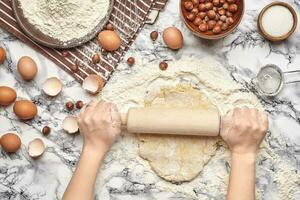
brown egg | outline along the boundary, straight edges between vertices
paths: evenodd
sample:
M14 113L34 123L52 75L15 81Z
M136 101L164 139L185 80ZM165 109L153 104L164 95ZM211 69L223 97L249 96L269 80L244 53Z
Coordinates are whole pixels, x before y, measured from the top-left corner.
M11 133L6 133L8 134L4 134L1 138L1 145L4 151L8 153L13 153L17 152L20 148L21 146L21 142L20 138L17 134Z
M0 47L0 64L3 64L5 59L6 59L6 53L4 48Z
M16 101L13 107L13 109L17 117L23 120L27 120L31 119L35 117L37 113L37 108L35 104L30 101L26 100L18 100L20 101Z
M118 49L120 47L121 43L121 39L118 34L114 31L110 30L103 30L105 31L101 31L98 36L98 42L99 44L104 50L109 51L114 51Z
M182 48L183 44L183 37L181 31L175 27L169 27L165 29L163 33L163 39L166 45L171 49L176 50Z
M11 88L6 86L0 86L0 106L6 106L10 104L15 101L17 95L14 89Z
M25 81L29 81L33 79L36 75L38 70L36 62L31 58L27 56L24 56L20 58L17 65L18 66L18 70L21 76Z

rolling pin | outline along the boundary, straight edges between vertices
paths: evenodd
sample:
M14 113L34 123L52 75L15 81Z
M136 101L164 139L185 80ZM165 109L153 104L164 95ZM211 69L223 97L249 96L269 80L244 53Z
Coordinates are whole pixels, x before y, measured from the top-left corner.
M175 108L130 108L127 114L121 114L122 122L122 126L126 126L129 133L159 134L185 135L202 136L218 136L220 131L220 124L221 118L218 110L214 109L197 109Z

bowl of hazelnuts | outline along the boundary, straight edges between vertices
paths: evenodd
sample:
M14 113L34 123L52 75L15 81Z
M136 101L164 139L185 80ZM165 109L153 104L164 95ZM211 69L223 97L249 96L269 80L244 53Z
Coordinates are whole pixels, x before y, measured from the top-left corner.
M196 35L201 38L213 40L220 39L225 37L235 30L240 23L244 13L244 0L180 0L180 12L184 22L189 29Z

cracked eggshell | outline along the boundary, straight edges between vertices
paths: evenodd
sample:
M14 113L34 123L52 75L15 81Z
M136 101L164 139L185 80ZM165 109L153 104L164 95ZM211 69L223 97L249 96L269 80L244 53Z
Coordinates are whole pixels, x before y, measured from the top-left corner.
M78 132L79 130L78 121L77 123L77 118L73 116L69 116L67 117L63 120L62 125L63 130L70 134L74 134Z
M96 94L98 94L103 88L105 84L105 83L104 79L99 76L100 75L92 74L85 78L82 84L82 88L86 90L88 92L95 95Z
M37 158L41 156L45 151L45 147L44 143L42 139L37 138L35 139L30 142L29 141L28 148L28 154L33 158Z
M50 77L52 78L48 78L43 84L43 91L48 95L53 97L58 95L62 90L63 85L61 81L58 78L54 77Z

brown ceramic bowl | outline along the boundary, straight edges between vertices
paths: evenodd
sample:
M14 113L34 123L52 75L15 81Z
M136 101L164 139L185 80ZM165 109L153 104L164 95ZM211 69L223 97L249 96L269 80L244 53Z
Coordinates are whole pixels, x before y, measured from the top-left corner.
M219 34L215 34L210 30L205 32L201 32L198 27L198 26L195 25L185 17L188 13L189 12L185 10L184 6L184 2L189 1L187 0L180 0L180 11L181 17L187 27L197 36L204 39L213 40L221 39L227 36L235 30L240 23L244 14L244 0L237 0L238 10L233 16L234 22L226 31L223 31Z
M262 35L262 36L271 41L276 42L282 41L289 38L295 31L297 26L298 20L297 15L294 9L288 4L284 2L280 2L276 1L278 2L274 2L264 7L260 13L257 21L259 30ZM276 5L283 6L290 10L293 16L294 22L292 29L286 34L282 36L278 37L274 37L270 35L263 29L262 22L262 18L265 12L271 7Z

